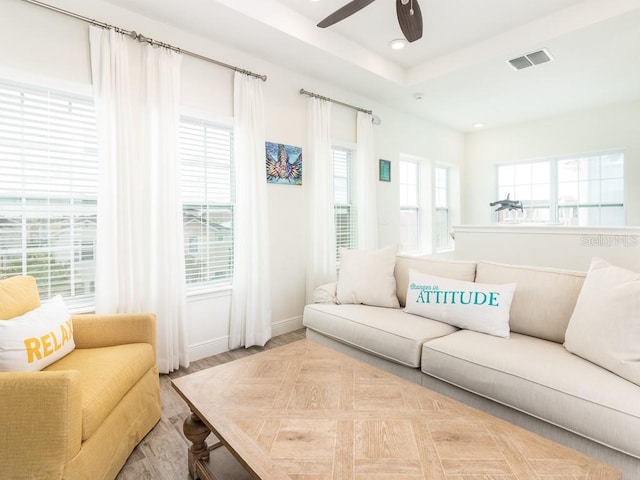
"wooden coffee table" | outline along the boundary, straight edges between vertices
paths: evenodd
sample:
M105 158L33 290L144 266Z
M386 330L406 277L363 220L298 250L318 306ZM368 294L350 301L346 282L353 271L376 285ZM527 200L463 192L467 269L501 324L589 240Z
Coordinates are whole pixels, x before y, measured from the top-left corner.
M223 446L243 465L250 478L269 480L311 479L316 480L418 480L483 480L488 479L515 480L622 479L620 471L566 447L328 348L304 340L172 380L173 385L194 413L184 421L185 436L193 443L189 450L188 470L193 478L215 479L207 466L211 448ZM221 441L210 448L204 441L211 431Z

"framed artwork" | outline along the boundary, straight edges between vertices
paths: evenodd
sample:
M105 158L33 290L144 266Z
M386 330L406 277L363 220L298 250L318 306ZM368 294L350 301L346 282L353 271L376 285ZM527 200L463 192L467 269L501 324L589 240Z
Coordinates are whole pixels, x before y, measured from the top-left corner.
M379 162L379 181L381 181L390 182L391 180L390 167L391 169L391 162L386 160L380 159Z
M292 185L302 185L302 148L299 147L269 142L266 142L265 148L266 150L266 175L268 183Z

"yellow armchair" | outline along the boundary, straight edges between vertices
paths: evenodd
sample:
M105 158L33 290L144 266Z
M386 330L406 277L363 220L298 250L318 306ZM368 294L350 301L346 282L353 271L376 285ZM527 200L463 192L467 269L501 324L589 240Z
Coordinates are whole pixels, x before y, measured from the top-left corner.
M18 479L114 479L137 444L154 426L160 418L159 382L156 361L156 320L154 314L118 314L114 315L72 315L76 348L69 354L38 372L0 372L0 479ZM7 283L19 283L24 287L24 276L0 281L0 318L7 318L5 306L12 308L11 313L17 316L38 306L40 301L34 302L32 289L26 296L26 311L16 310L15 289L7 288ZM31 285L35 289L35 281L27 280Z

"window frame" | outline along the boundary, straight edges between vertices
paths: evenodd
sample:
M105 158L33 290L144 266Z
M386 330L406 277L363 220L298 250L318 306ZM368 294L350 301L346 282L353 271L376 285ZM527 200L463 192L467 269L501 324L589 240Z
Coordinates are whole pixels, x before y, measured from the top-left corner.
M180 118L180 126L178 146L178 158L180 165L182 178L181 182L183 218L186 292L188 296L211 292L230 290L232 286L234 266L235 213L235 176L233 150L234 146L232 121L215 118L201 112L190 111L183 112ZM219 132L224 132L229 138L227 146L229 153L228 175L230 183L224 187L229 189L228 196L228 202L207 202L206 196L209 192L209 185L205 174L204 197L201 202L185 200L185 163L183 138L182 136L185 125L202 128ZM221 271L228 273L221 275L218 279L207 274L203 274L206 278L200 281L190 281L189 256L195 253L199 254L204 252L208 255L211 249L217 248L219 243L229 252L225 267ZM198 236L187 227L189 223L196 221L200 218L200 223L207 226L207 232L211 224L209 220L197 216L197 209L205 210L207 217L216 211L222 212L226 210L226 214L230 223L230 238L225 239L225 235L216 230L206 237L209 239L194 246L193 237ZM202 166L206 171L207 166L213 170L220 169L220 165L206 165ZM210 267L211 262L205 262L209 273L217 267ZM206 143L206 135L200 140Z
M422 166L420 160L407 158L399 160L398 180L400 212L400 226L401 230L399 246L399 252L403 254L416 254L421 251L422 237L422 231L423 231L421 218L422 214L421 203L421 184L420 180L422 172ZM402 222L403 212L412 214L415 218L415 249L406 249L402 241L402 231L403 227ZM403 175L402 171L405 164L415 166L415 183L403 183ZM403 187L414 187L415 203L407 202L403 204ZM407 198L411 194L407 190L406 194Z
M95 304L95 256L99 159L95 103L91 95L65 86L61 88L53 81L48 85L38 85L19 80L0 79L0 106L4 106L0 118L11 119L0 125L0 162L5 164L4 172L10 172L13 158L14 177L20 180L10 183L11 174L6 173L4 191L13 191L18 201L11 206L7 195L5 205L0 204L0 210L17 219L20 224L20 240L8 254L18 263L11 271L7 262L0 257L1 277L17 274L26 274L35 276L41 298L49 298L59 293L73 312L90 311ZM52 274L59 259L68 261L67 271L68 279L59 280ZM6 246L5 234L0 231L1 245ZM44 270L34 267L39 263ZM35 225L33 220L42 220Z
M453 248L453 240L450 234L452 223L452 167L441 163L435 163L433 170L434 211L433 224L433 249L435 253L439 253L452 250ZM443 245L440 233L442 228L439 224L439 212L445 212L446 223L443 235L445 242ZM439 199L438 192L443 190L445 193L445 206L439 205ZM445 172L445 182L444 186L439 184L438 170Z
M354 188L354 175L356 150L354 146L333 142L331 149L333 168L333 197L334 219L336 247L336 264L339 269L340 261L340 248L354 249L358 247L357 208L355 203ZM340 203L337 198L337 193L336 182L338 178L344 179L346 188L346 202ZM344 170L345 174L341 176L337 175L336 153L343 152L345 164ZM340 225L339 218L340 210L348 210L348 231L345 235ZM347 236L348 238L347 242L340 241L341 236Z
M538 224L550 224L576 226L626 226L626 186L625 178L626 170L625 151L621 149L566 155L497 164L495 170L495 185L496 199L504 199L505 186L500 184L500 168L542 164L549 164L549 198L544 201L539 201L535 204L533 199L523 200L523 207L525 211L532 211L538 209L548 209L548 219L535 221L527 218L527 222ZM573 160L578 162L582 159L609 156L612 155L620 155L622 163L622 177L615 178L622 181L622 202L579 202L565 203L561 201L560 194L561 182L559 172L560 163ZM586 208L597 208L599 218L601 218L601 209L609 207L622 208L622 217L625 222L621 225L607 225L600 222L596 224L570 224L562 219L561 210L569 208L577 209ZM500 224L521 223L522 219L515 214L503 210L502 212L492 212L492 218L495 223ZM600 186L603 180L610 179L602 176L602 171L600 166L598 177L590 177L590 181L598 181ZM542 185L542 183L531 182L523 185ZM521 200L512 195L511 200ZM575 181L580 184L580 179ZM517 188L517 183L512 186Z

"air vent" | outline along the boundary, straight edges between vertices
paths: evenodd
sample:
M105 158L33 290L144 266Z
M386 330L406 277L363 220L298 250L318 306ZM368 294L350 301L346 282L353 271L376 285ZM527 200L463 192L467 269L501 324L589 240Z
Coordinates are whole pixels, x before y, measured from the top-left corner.
M553 58L546 48L538 51L527 54L526 55L508 60L508 62L514 69L519 70L535 65L546 63L552 60Z

